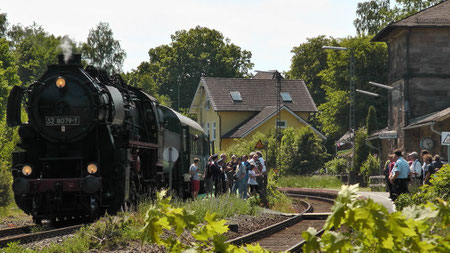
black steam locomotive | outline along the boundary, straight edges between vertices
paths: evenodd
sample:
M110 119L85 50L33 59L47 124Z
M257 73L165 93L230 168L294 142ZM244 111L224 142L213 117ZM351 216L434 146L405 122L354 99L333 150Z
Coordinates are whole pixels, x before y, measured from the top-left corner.
M21 141L18 145L21 151L12 153L13 189L16 203L26 213L32 215L35 222L39 223L42 219L61 220L76 217L95 218L107 211L113 213L138 201L139 197L161 187L169 187L180 196L186 197L189 191L188 168L194 157L200 157L203 164L209 152L207 136L197 123L167 107L162 106L151 96L137 88L126 85L119 74L109 76L104 72L90 66L82 68L80 55L72 55L67 63L60 54L58 65L51 65L39 80L26 87L14 86L8 99L7 112L7 123L10 127L19 126L19 133ZM22 123L22 105L24 105L28 118L28 122Z

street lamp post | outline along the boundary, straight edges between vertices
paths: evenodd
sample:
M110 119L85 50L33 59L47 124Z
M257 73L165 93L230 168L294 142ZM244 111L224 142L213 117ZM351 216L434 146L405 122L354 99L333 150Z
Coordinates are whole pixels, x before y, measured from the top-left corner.
M356 112L355 108L356 104L355 87L353 79L354 73L354 50L351 48L332 46L323 46L322 49L341 50L345 51L348 50L350 51L349 68L349 81L350 89L349 96L350 94L349 123L349 129L351 138L352 146L352 151L351 166L353 170L354 164L355 143L356 121Z

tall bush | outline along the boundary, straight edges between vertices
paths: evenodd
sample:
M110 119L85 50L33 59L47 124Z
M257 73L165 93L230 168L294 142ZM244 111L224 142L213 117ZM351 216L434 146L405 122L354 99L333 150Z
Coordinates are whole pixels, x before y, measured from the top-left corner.
M369 154L367 158L364 162L361 167L360 172L363 177L363 184L366 185L368 184L370 175L371 176L378 175L380 174L380 160L375 156L371 154Z
M325 163L325 167L327 168L327 173L332 174L339 174L344 173L347 171L348 167L348 160L345 158L335 157L335 158Z
M366 125L368 136L369 136L373 133L378 130L377 123L376 110L374 106L370 106L368 112L366 120ZM375 140L370 141L370 144L376 148L379 149L380 145L380 143L379 139L375 139Z
M355 141L354 166L350 171L350 183L354 183L359 181L357 177L358 176L360 175L360 171L362 164L366 161L368 154L369 156L370 148L366 145L367 133L367 132L365 128L361 128L356 131L355 137Z

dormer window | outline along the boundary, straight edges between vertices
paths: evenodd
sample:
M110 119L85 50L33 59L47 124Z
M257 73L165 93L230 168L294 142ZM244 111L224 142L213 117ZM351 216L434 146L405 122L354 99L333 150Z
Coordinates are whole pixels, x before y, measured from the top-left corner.
M293 102L292 98L289 93L290 92L280 92L280 95L284 103L285 102Z
M236 102L241 102L242 100L242 98L240 92L230 92L230 94L232 98L233 101Z

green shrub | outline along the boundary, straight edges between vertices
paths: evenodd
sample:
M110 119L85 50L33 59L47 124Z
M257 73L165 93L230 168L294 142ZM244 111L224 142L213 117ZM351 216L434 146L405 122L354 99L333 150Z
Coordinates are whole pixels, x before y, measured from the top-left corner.
M328 174L339 174L347 172L348 164L348 160L344 158L335 157L335 158L325 163L325 165Z
M254 215L258 211L259 207L258 205L253 205L249 202L238 197L230 194L223 194L216 198L210 198L200 199L193 201L186 202L178 201L174 202L174 206L180 207L192 212L194 216L198 219L202 218L208 213L215 213L218 218L224 218L231 217L235 215Z
M301 234L307 243L303 247L303 252L450 252L450 246L448 233L450 222L450 208L447 202L440 200L435 204L430 204L426 206L414 206L406 208L401 212L389 213L386 208L370 199L359 198L357 194L357 185L343 186L332 208L332 214L328 217L324 227L324 232L319 238L315 235L318 230L311 228Z
M372 176L376 175L380 175L380 161L378 158L371 154L370 153L367 157L366 161L362 164L360 169L360 173L363 177L363 181L362 183L366 185L369 181L369 177Z
M424 185L418 188L417 192L410 194L403 194L398 197L402 197L396 200L395 203L398 210L402 210L403 208L413 204L419 205L420 204L424 204L428 202L437 202L436 198L442 199L449 202L450 196L450 165L444 165L439 171L432 175L430 181L431 185ZM406 196L402 196L403 195L408 195Z
M10 171L3 165L2 165L0 161L0 208L5 208L11 203L12 199L12 189L11 191L12 177Z

